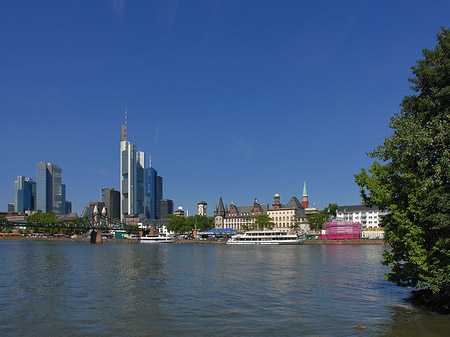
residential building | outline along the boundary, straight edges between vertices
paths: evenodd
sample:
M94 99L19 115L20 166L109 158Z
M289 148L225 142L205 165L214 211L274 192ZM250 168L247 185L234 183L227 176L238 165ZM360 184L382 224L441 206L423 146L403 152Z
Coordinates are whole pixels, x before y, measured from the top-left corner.
M19 213L23 213L27 210L36 210L36 182L29 178L22 176L18 176L15 182L15 211Z
M198 203L198 215L203 216L207 216L207 203L204 201L202 201Z
M174 215L179 216L183 216L184 218L185 214L185 211L184 211L182 206L179 206L177 210L174 211Z
M389 213L389 211L381 211L378 206L369 207L361 205L352 205L348 206L340 206L336 213L336 218L344 221L349 222L361 223L364 228L376 228L380 227L381 223L381 217Z
M65 209L66 199L65 201L66 191L65 186L62 182L62 169L58 165L44 162L39 162L36 166L36 176L37 180L36 185L36 209L45 212L53 212L57 215L65 214Z
M15 204L13 203L8 203L8 213L12 213L15 212Z

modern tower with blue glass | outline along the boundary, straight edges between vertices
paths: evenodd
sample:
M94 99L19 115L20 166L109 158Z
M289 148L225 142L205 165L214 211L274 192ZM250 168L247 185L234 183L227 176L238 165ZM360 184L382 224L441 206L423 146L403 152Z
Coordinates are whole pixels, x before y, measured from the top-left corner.
M145 197L146 201L145 216L149 219L162 219L161 210L161 200L163 197L163 179L151 165L151 159L150 162L150 166L145 169Z
M29 178L22 176L18 176L15 182L15 212L23 213L28 210L36 210L36 182Z
M127 139L126 110L125 113L125 124L121 128L121 143L120 141L121 159L120 198L121 220L124 220L127 215L144 214L145 200L145 193L144 189L145 177L144 164L145 166L145 153L141 151L137 151L136 145L130 143Z
M65 186L62 182L62 169L58 165L44 162L39 162L36 166L36 176L37 180L36 189L36 210L40 210L43 212L53 212L57 215L66 214Z
M137 151L136 145L130 143L127 139L127 115L125 110L125 125L121 126L121 137L120 148L121 152L120 167L121 171L120 176L120 212L122 221L129 215L137 215L142 214L149 219L159 219L160 205L160 201L162 198L162 178L158 176L156 170L150 166L145 169L145 153L141 151Z

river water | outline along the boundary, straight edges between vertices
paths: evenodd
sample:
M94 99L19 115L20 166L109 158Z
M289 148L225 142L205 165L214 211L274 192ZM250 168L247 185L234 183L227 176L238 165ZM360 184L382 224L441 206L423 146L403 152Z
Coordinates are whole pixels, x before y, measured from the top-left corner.
M97 245L86 243L38 241L0 241L0 335L25 336L317 336L448 336L450 332L450 318L414 307L407 302L410 290L397 287L385 281L382 274L388 270L379 264L384 246L257 246L173 244L162 245L119 243L108 243ZM356 329L355 324L367 328Z

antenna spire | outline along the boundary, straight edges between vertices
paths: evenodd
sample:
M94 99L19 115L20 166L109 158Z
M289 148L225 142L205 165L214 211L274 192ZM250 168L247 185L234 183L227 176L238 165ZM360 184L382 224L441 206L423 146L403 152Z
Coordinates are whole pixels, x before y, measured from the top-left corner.
M149 166L151 169L152 165L152 156L150 152L149 161Z

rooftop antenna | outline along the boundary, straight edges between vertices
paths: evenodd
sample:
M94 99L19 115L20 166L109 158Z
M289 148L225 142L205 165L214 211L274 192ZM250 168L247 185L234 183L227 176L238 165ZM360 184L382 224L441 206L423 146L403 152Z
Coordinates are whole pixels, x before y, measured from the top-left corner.
M149 161L149 166L151 169L152 165L152 156L150 152Z

